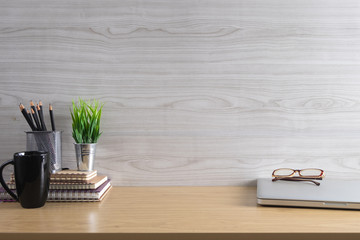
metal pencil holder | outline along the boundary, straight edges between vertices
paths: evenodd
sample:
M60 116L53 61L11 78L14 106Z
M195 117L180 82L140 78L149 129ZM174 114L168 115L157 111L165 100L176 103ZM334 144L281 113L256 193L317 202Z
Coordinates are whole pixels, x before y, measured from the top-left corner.
M50 160L51 164L50 165L50 170L52 174L62 169L62 148L61 144L62 140L62 131L30 131L26 133L26 151L44 151L49 153Z

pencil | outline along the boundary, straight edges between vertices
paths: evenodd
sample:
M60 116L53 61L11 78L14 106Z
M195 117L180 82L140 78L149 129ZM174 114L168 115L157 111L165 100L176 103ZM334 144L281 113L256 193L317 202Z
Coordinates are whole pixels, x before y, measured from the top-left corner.
M36 128L31 120L31 119L28 114L23 104L20 103L19 107L24 117L28 123L30 127L33 130L31 131L36 131Z
M52 131L55 131L55 125L53 113L53 109L51 104L49 104L49 112L51 121Z
M29 110L27 110L27 114L28 114L30 120L32 118L31 113L30 114Z
M36 114L33 109L31 109L31 113L37 127L37 130L39 131L43 130L41 128L41 126Z
M31 112L36 125L38 130L41 131L42 129L39 119L37 115L37 111L33 102L34 101L30 101L31 108Z
M32 116L29 110L26 110L30 121L33 125L35 128L36 128L36 127L32 119ZM36 130L38 129L34 129Z
M44 119L42 106L42 102L40 100L39 103L37 106L37 108L41 124L42 128L43 131L47 131L47 130Z

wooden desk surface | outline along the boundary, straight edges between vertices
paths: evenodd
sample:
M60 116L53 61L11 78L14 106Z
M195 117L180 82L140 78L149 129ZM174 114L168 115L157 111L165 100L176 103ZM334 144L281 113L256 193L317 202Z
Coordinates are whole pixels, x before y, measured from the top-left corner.
M79 239L128 239L206 239L238 239L242 237L249 239L301 239L311 236L317 239L335 238L344 239L343 234L347 234L347 239L360 239L360 211L294 208L263 207L256 204L256 188L242 187L114 187L106 198L101 203L58 203L48 202L43 208L33 209L23 209L19 203L0 203L0 240L9 237L13 239L70 239L75 237Z

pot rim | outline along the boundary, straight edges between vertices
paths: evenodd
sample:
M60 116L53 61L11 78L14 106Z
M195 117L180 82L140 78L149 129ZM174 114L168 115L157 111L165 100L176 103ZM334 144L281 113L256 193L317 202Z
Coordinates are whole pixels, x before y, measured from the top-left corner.
M98 143L72 143L75 145L95 145Z

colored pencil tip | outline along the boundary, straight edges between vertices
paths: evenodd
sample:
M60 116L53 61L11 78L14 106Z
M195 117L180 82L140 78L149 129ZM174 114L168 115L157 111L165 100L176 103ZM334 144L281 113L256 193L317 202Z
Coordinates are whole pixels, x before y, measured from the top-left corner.
M39 112L40 110L40 105L39 107L38 103L36 107Z
M52 111L53 109L51 104L49 104L49 110Z
M25 108L23 104L20 103L19 107L21 111L22 110Z

